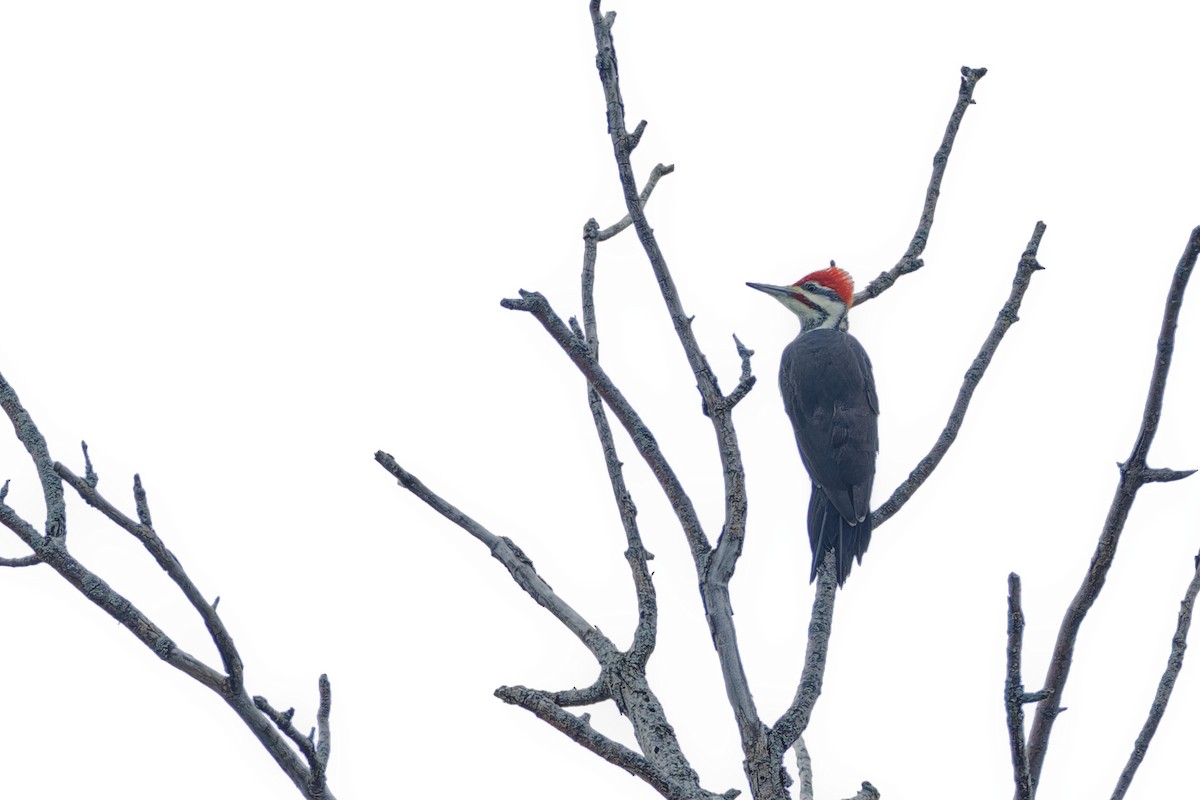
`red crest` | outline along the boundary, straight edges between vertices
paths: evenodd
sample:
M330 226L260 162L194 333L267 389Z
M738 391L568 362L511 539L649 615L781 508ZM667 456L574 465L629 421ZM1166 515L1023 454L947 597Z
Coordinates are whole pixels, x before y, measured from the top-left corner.
M853 302L854 288L853 279L847 272L836 266L831 267L814 272L795 282L793 286L799 287L808 282L815 282L825 287L833 289L849 308Z

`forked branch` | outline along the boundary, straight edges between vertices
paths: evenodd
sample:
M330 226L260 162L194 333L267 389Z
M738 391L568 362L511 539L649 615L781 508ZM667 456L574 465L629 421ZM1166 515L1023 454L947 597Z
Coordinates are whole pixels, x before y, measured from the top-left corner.
M36 467L48 509L45 531L39 531L6 503L7 481L0 493L0 523L12 530L34 553L22 559L7 559L9 567L16 561L46 564L91 601L132 633L142 644L166 663L215 692L234 710L302 794L310 800L335 800L325 781L329 730L328 681L322 680L322 702L319 720L322 728L325 754L318 767L312 759L307 766L269 718L255 707L243 687L242 662L232 638L217 613L215 603L209 604L151 525L148 499L139 478L135 477L133 492L138 521L124 514L96 490L98 479L84 445L86 471L82 478L52 459L45 441L9 383L0 374L0 403ZM63 480L88 503L140 541L173 580L200 615L222 659L224 671L218 670L178 647L170 636L131 602L68 552Z
M646 130L644 120L631 135L627 129L612 29L616 16L611 12L600 15L600 0L592 0L589 5L597 51L596 62L607 108L608 129L627 211L654 274L670 319L693 374L715 435L724 482L725 516L715 551L710 549L697 520L695 531L689 530L689 519L695 513L687 494L664 482L658 470L654 470L688 536L711 635L747 759L747 770L755 797L775 796L782 791L778 769L750 763L765 758L782 758L782 753L770 755L764 727L753 700L738 648L728 585L743 547L747 505L744 469L732 416L733 407L754 383L746 376L730 398L722 394L716 378L692 331L692 319L686 312L665 257L643 210L630 157ZM613 406L603 387L587 377L620 419L622 412ZM771 782L769 787L756 785L756 774ZM646 458L642 443L634 435L635 444Z
M46 510L45 534L52 537L66 536L66 514L64 494L61 483L55 471L46 441L30 415L23 406L11 385L0 375L0 406L8 417L14 428L15 435L28 452L36 469L43 492Z
M731 800L739 794L735 789L722 794L717 794L673 781L660 769L646 757L598 732L591 725L589 715L576 715L566 711L546 693L520 686L497 688L495 695L507 703L526 709L588 750L644 781L666 798L675 800Z
M719 580L727 580L740 553L744 538L746 509L745 478L736 431L731 418L732 405L720 390L718 382L692 330L692 317L687 314L664 255L644 212L632 166L631 154L642 138L646 122L640 122L633 135L627 129L612 29L616 16L613 11L601 16L599 0L592 0L589 5L597 51L596 63L606 102L608 129L627 211L655 276L663 300L713 426L725 482L725 518L715 561L721 574L707 576ZM704 552L692 549L702 581L708 565L702 563Z
M637 510L624 479L623 466L618 456L612 430L600 395L589 381L587 391L587 400L598 436L618 511L627 542L626 558L631 570L638 610L638 619L629 653L638 665L644 669L655 647L657 638L657 597L648 563L653 557L644 546L637 523ZM587 222L584 229L584 256L581 277L581 304L583 315L583 330L575 330L576 338L584 339L592 358L598 362L600 353L598 327L594 297L598 243L606 240L632 225L628 213L621 221L601 231L594 218ZM674 168L657 164L639 196L640 205L644 207L661 177L671 173Z
M679 520L694 556L698 558L706 557L710 548L694 506L647 425L593 356L586 342L571 331L540 293L521 290L520 297L502 300L501 304L504 308L529 312L538 320L602 398L629 434L636 448L660 484Z
M378 451L375 458L402 486L484 544L509 571L515 582L562 624L574 633L595 657L601 669L601 678L591 690L562 695L521 687L502 687L495 693L500 699L526 708L593 751L622 766L641 765L642 761L628 759L626 749L591 729L586 720L563 710L559 702L573 705L612 699L625 717L629 719L643 751L645 766L630 770L655 786L669 785L673 796L700 798L712 795L700 787L698 777L684 756L663 708L646 681L644 660L619 650L608 637L589 623L541 579L529 557L508 537L498 536L439 496L399 465L391 455Z
M696 550L707 555L710 549L695 513L648 429L599 367L599 340L593 295L597 245L633 224L628 217L602 231L593 219L584 227L584 266L581 282L584 326L572 318L568 328L540 294L523 292L521 298L502 302L506 308L529 311L540 321L588 378L588 398L628 546L625 554L631 570L638 606L638 620L629 650L622 652L579 617L537 576L529 559L506 537L497 537L429 490L385 453L376 453L377 460L406 488L487 545L532 598L551 611L589 646L601 667L600 679L583 691L549 692L521 687L500 687L495 696L525 708L595 753L643 778L667 797L720 798L703 789L683 753L660 704L646 681L645 667L654 649L657 629L657 602L648 562L651 557L644 547L636 521L636 509L626 486L604 405L607 401L667 490L686 501L676 508ZM610 699L631 723L643 754L638 754L591 728L588 715L577 716L564 710L566 706L595 704ZM659 164L639 196L639 207L647 202L659 178L672 170Z
M232 689L240 690L243 679L243 663L231 636L213 605L209 603L187 574L182 565L149 524L150 517L146 495L139 476L134 477L135 503L144 522L135 521L116 508L95 489L94 485L76 475L62 463L54 462L55 472L74 489L82 499L139 541L180 589L189 602L201 617L219 652Z
M1031 780L1035 793L1055 720L1060 712L1064 688L1070 672L1075 644L1084 619L1103 587L1130 509L1139 489L1159 472L1147 468L1146 459L1158 426L1173 353L1177 323L1188 281L1200 254L1200 227L1193 229L1176 268L1167 297L1157 344L1155 362L1142 418L1130 456L1119 468L1119 480L1091 562L1078 591L1066 610L1051 657L1043 689L1049 694L1038 704L1029 736L1028 751ZM1171 470L1172 474L1182 477L1189 473Z
M584 227L583 322L564 322L540 293L520 291L520 297L502 300L502 307L527 312L538 320L587 381L589 403L628 545L627 555L638 600L639 620L630 649L621 653L605 639L602 647L590 644L601 666L601 677L588 689L555 693L521 687L501 687L496 696L527 709L589 749L641 777L667 797L715 796L703 791L680 752L665 752L647 734L666 719L628 701L650 691L643 670L656 641L657 605L647 559L607 414L613 413L660 484L679 521L695 563L704 609L741 739L750 786L755 798L781 800L788 796L782 756L802 736L821 691L836 589L833 570L826 570L816 590L805 663L793 702L771 729L762 722L752 698L737 643L729 585L745 540L746 482L731 411L756 383L749 364L753 352L734 337L743 368L736 389L724 395L693 331L665 257L645 214L645 205L658 179L672 170L659 164L639 192L630 158L648 129L644 120L631 133L627 128L612 33L615 13L601 14L599 0L591 0L590 7L610 137L628 215L603 231L593 219ZM597 244L629 227L636 230L714 431L723 476L725 513L715 548L706 535L693 504L648 427L600 365L598 328L593 297ZM535 575L527 558L509 553L511 541L489 533L430 492L383 452L376 457L404 486L491 547L526 591L584 639L592 636L582 622L563 612L562 604ZM937 154L917 231L899 264L867 287L859 302L877 296L903 274L917 269L930 232L947 160L975 85L987 71L964 68L959 98ZM1029 277L1019 269L1020 282L997 324L1001 331L990 340L972 372L940 451L879 521L891 515L932 470L954 437L969 398L1003 333L1013 321ZM592 730L587 715L570 714L564 707L598 702L612 698L633 723L642 751L641 755ZM1036 269L1036 250L1045 226L1039 224L1021 266L1029 273ZM875 788L865 783L859 797L878 797ZM668 726L668 750L679 746Z
M331 687L327 675L321 674L318 685L319 703L317 717L317 726L305 737L292 724L295 709L291 708L284 712L275 710L264 696L253 697L253 705L269 718L282 733L295 744L308 762L310 773L309 784L311 796L318 800L331 798L325 786L325 776L331 749L330 713L331 709Z

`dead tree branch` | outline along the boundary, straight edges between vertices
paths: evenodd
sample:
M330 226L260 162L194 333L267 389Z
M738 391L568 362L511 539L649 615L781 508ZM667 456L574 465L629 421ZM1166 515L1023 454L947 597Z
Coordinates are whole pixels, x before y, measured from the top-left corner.
M64 495L61 482L54 469L46 441L29 414L21 404L13 388L0 375L0 406L11 421L17 439L24 445L34 464L43 492L46 508L45 535L52 537L64 536L66 529L66 513Z
M797 738L793 748L796 760L798 789L797 794L797 800L814 800L812 761L805 743L803 735Z
M1037 253L1047 225L1039 221L1019 262L1012 289L982 347L965 375L953 408L945 426L932 449L880 507L872 513L874 528L883 524L905 504L932 473L954 442L963 423L973 395L1008 329L1019 320L1018 311L1033 274L1044 268L1037 262Z
M1151 741L1164 714L1176 681L1182 669L1193 610L1200 590L1200 553L1195 560L1196 568L1182 601L1166 667L1160 680L1147 719L1135 741L1132 752L1118 780L1111 800L1123 800L1136 772L1147 752Z
M498 698L526 709L597 754L641 777L668 797L712 798L737 794L716 795L700 787L696 773L688 763L660 704L649 686L644 672L656 640L657 603L648 563L652 556L645 550L636 522L636 509L627 488L604 405L607 401L668 493L687 498L648 429L598 366L599 342L593 295L597 244L631 225L629 217L602 231L593 219L584 228L584 267L581 279L584 329L572 318L569 329L539 294L523 292L521 299L504 301L505 307L529 311L540 321L588 377L588 398L627 542L626 558L630 566L638 604L638 621L629 650L622 652L579 617L538 578L529 559L506 537L497 537L429 490L385 453L376 453L377 460L406 488L487 545L535 600L550 610L589 646L601 667L601 677L588 689L554 693L520 687L502 687L495 692ZM592 730L586 715L576 717L562 707L593 704L611 699L630 722L644 757ZM675 507L696 549L707 553L710 547L689 504ZM659 164L638 199L644 205L660 177L672 170Z
M664 165L660 163L654 167L645 185L639 195L639 202L643 208L661 177L672 173L675 169L674 165ZM627 213L620 221L602 230L597 230L594 239L598 241L605 241L615 236L632 225L632 217Z
M694 556L703 558L708 554L710 547L693 504L648 427L592 355L585 340L575 335L562 320L540 293L520 290L520 297L501 300L501 307L528 312L536 318L572 361L613 412L629 434L635 446L660 484L679 520Z
M40 557L35 554L14 558L0 557L0 567L10 567L15 568L33 566L42 563ZM9 490L10 484L10 480L5 480L4 484L0 488L0 505L5 503Z
M1176 328L1185 290L1200 251L1200 226L1192 231L1176 269L1167 297L1157 344L1155 362L1141 423L1130 456L1119 467L1119 480L1091 562L1080 587L1065 613L1051 657L1043 689L1049 693L1037 706L1028 742L1030 776L1035 794L1055 719L1062 709L1063 690L1070 672L1075 644L1084 619L1103 587L1130 509L1139 489L1150 480L1161 480L1162 471L1148 470L1146 460L1159 423L1174 346ZM1186 477L1191 471L1171 471L1175 479Z
M589 7L597 49L597 65L607 107L607 123L627 211L656 278L663 299L714 430L724 480L725 516L717 546L710 551L705 537L688 533L710 631L742 743L754 797L786 797L780 777L782 752L771 752L765 727L758 714L741 661L728 586L744 543L746 512L745 477L737 435L732 420L732 405L741 397L726 398L692 331L692 319L685 311L667 263L642 207L630 156L642 138L646 123L641 121L632 135L627 130L612 29L616 16L612 11L601 16L599 0L591 0ZM682 510L669 492L669 498L682 522L683 511L692 509L690 499Z
M602 399L590 381L587 390L587 399L599 440L628 547L625 554L630 567L637 600L638 620L629 651L636 664L644 669L655 647L657 635L657 598L648 563L653 557L644 547L636 519L637 509L624 481L623 466L617 454L615 442ZM584 338L593 359L599 361L599 339L594 297L594 290L598 242L606 240L633 224L628 214L620 221L602 232L593 217L584 227L584 258L581 276L581 300L584 324L582 332L576 331L577 338ZM674 168L657 164L639 196L640 205L644 207L661 177L672 172Z
M729 587L744 541L747 504L744 469L731 411L756 383L749 364L753 352L734 337L742 368L736 388L725 396L698 342L663 253L645 214L645 206L658 180L673 169L659 164L639 192L632 164L632 153L641 142L648 123L641 121L632 133L627 129L613 38L614 12L601 14L599 0L589 5L596 45L596 61L607 110L607 124L627 213L621 221L603 230L591 219L584 228L584 264L581 279L582 325L573 318L566 324L542 294L521 290L519 297L502 300L502 307L529 313L538 320L587 381L589 403L628 547L626 553L638 602L638 621L630 648L623 653L569 609L534 572L531 563L505 537L496 537L427 489L382 451L375 458L405 487L487 545L509 569L517 583L579 636L601 664L601 677L588 689L555 693L521 687L501 687L495 694L507 702L522 706L585 747L638 776L668 797L713 797L700 787L661 711L631 702L632 697L650 694L644 671L656 641L657 601L645 550L607 415L613 413L670 502L694 559L704 611L745 755L744 766L754 798L781 800L789 797L782 757L802 737L821 691L831 629L836 583L831 569L823 572L814 600L806 657L794 700L772 728L764 724L754 702L739 651ZM600 364L598 327L593 294L598 244L630 227L635 230L656 279L665 306L700 393L704 412L713 426L724 483L724 512L720 535L713 546L690 499L649 428ZM964 68L959 98L937 155L918 229L900 263L869 286L863 300L879 295L901 275L917 269L929 235L947 159L975 85L987 71ZM633 725L641 755L592 730L587 715L575 716L564 707L600 702L612 698ZM974 368L954 426L960 425L967 401L1001 337L1013 320L1029 277L1019 270L1020 287L1003 311L998 333ZM1022 265L1028 274L1037 269L1036 252L1044 227L1040 222ZM884 518L892 514L937 464L935 458ZM879 797L874 788L864 782L859 798ZM954 430L944 437L941 454L953 439ZM665 747L655 730L666 726Z
M620 651L610 639L589 623L557 594L536 571L532 562L509 538L496 535L440 497L399 465L391 455L379 451L375 458L400 484L485 545L533 600L545 608L578 637L601 665L601 678L596 689L583 695L574 694L567 698L573 704L586 700L612 699L630 721L649 767L633 773L655 786L669 785L673 796L697 798L714 796L699 786L699 778L686 759L658 699L651 690L645 676L644 664ZM495 693L500 699L526 708L564 733L611 761L616 757L622 766L629 763L621 747L591 729L584 720L563 710L550 693L521 687L502 687Z
M329 721L331 706L331 687L327 675L321 674L318 685L319 703L317 718L317 726L304 737L292 724L294 709L290 708L285 712L280 712L273 708L264 696L255 696L252 700L255 707L269 718L282 733L295 744L308 762L310 771L309 786L310 794L316 798L331 798L325 786L325 775L331 748L331 733Z
M1009 576L1007 665L1004 695L1016 794L1016 800L1031 800L1032 794L1028 762L1025 748L1024 705L1027 701L1021 677L1021 656L1023 640L1024 618L1021 606L1021 587L1019 575L1012 572Z
M818 572L819 578L810 620L805 661L800 680L793 702L771 729L771 738L781 751L785 751L795 743L806 729L823 685L823 677L832 627L832 619L837 587L834 550L826 551L824 565Z
M243 667L234 642L217 613L215 603L209 604L151 526L148 502L139 477L134 478L134 501L140 522L125 515L95 489L98 480L84 446L86 470L83 479L52 459L45 441L9 383L0 374L0 403L37 469L47 507L46 529L40 532L5 502L7 491L0 491L0 523L10 529L34 552L31 556L10 561L29 561L47 564L83 595L122 625L159 658L216 693L234 710L297 788L310 800L335 800L325 783L324 761L315 769L312 760L307 766L268 717L255 707L243 686ZM69 553L62 481L66 481L88 503L140 541L173 580L200 615L222 659L224 671L217 670L177 646L172 638L131 602ZM327 761L328 739L328 681L322 680L322 725Z
M702 790L690 791L669 779L646 757L603 735L591 727L588 715L575 715L564 710L545 693L519 686L497 688L495 695L508 703L524 708L593 753L646 782L662 795L672 800L731 800L739 794L735 791L717 794Z
M593 655L600 659L610 658L618 650L611 641L557 594L538 573L529 557L509 538L496 535L425 486L421 481L398 464L390 454L380 451L375 454L376 461L396 479L398 483L442 515L488 547L493 556L504 565L518 585L539 605L545 608L581 641Z
M957 133L968 107L974 103L973 92L978 81L988 73L985 68L970 68L963 65L958 98L946 128L942 142L933 159L933 168L917 228L906 251L892 269L881 274L854 297L854 305L858 306L871 299L878 296L891 287L900 276L920 269L924 265L920 257L926 247L933 223L942 180Z
M189 577L176 557L168 549L149 524L150 519L146 495L138 475L134 475L134 493L139 515L145 521L139 523L126 516L96 491L94 485L77 476L63 464L54 462L55 472L74 489L82 499L142 543L158 564L176 584L202 619L221 657L231 689L240 691L243 680L243 664L231 637L214 607L205 598Z

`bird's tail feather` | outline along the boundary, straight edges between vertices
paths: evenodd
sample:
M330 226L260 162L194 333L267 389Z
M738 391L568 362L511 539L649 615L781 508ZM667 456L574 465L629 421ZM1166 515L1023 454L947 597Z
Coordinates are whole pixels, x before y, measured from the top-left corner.
M813 485L808 514L808 525L812 557L810 582L815 580L819 566L823 561L826 552L831 549L835 551L835 566L838 585L843 585L855 560L860 564L869 544L872 530L870 516L854 525L843 518L820 487Z

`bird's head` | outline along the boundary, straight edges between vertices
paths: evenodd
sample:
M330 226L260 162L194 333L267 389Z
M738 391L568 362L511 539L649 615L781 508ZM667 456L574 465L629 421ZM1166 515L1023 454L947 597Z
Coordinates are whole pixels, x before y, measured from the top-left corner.
M854 286L851 276L831 262L830 267L809 274L789 286L782 286L754 283L746 283L750 287L764 292L774 297L800 318L802 327L804 331L821 328L833 328L845 330L847 326L847 313L853 302Z

